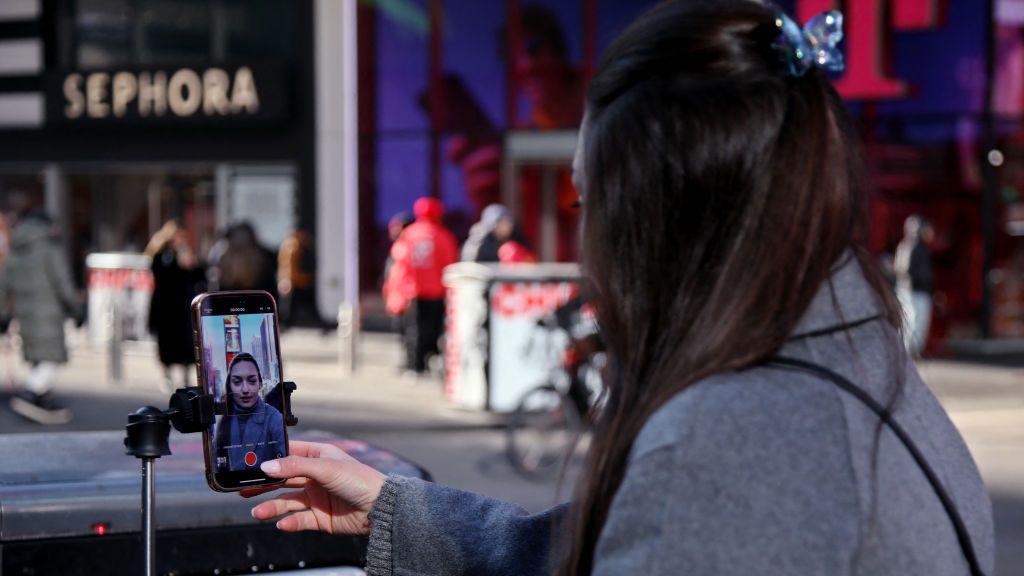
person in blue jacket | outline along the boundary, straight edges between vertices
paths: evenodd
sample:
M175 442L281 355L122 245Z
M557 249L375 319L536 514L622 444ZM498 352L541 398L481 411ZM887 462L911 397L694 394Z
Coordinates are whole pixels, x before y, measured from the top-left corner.
M215 440L218 468L223 471L236 471L256 468L260 463L283 456L285 449L284 419L278 409L265 402L261 396L262 376L257 362L251 354L243 353L234 357L229 366L226 385L227 390L226 413L217 425ZM255 457L246 462L246 454L253 452Z

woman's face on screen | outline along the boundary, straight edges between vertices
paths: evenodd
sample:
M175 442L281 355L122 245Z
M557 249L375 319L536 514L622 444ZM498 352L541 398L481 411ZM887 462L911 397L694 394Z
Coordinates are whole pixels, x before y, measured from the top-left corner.
M230 391L233 397L235 404L242 408L250 408L255 405L258 399L260 386L259 376L257 368L252 362L244 361L235 365L230 372L228 380L229 380Z

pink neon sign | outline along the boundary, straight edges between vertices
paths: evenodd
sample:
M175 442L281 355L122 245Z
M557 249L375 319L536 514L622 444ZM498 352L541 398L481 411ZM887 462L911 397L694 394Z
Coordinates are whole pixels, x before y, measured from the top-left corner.
M936 27L939 22L941 0L847 0L843 5L845 20L846 54L847 68L836 84L837 89L845 98L872 100L900 98L907 95L907 86L905 82L888 74L889 37L892 32L920 31ZM817 13L838 7L836 0L797 0L796 15L799 21L805 22Z

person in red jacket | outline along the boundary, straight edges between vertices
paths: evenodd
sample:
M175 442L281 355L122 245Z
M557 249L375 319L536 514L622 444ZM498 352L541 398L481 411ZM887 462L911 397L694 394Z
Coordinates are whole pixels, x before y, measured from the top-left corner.
M505 264L533 264L537 262L536 256L527 248L522 244L513 240L509 240L502 245L498 251L499 262Z
M385 285L386 304L389 312L403 317L402 327L407 356L407 368L419 374L426 372L428 355L439 353L438 342L443 330L445 289L442 283L443 268L459 260L456 239L442 224L443 205L438 199L421 198L414 203L415 222L406 228L392 246L391 254L393 261Z

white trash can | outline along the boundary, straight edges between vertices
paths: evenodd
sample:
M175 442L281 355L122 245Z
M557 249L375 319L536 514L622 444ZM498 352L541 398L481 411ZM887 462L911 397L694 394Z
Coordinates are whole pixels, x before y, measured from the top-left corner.
M579 292L580 271L577 264L524 264L512 265L460 263L445 268L444 283L447 289L445 347L444 353L446 370L445 395L449 401L466 408L507 413L515 409L523 393L547 381L568 342L567 334L554 333L538 326L538 321L574 298Z
M97 346L107 343L116 333L122 341L145 341L151 339L148 330L148 316L154 285L151 269L151 259L144 254L128 253L92 253L86 257L88 301L88 332L90 343Z

